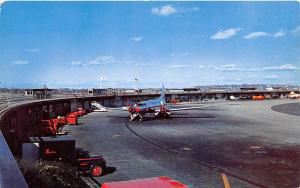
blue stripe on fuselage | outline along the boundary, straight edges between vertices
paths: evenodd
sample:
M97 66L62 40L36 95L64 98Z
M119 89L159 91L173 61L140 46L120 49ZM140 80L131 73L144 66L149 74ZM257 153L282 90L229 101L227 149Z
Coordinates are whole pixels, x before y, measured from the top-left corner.
M158 107L166 104L165 97L164 85L161 90L161 94L160 97L153 99L148 100L139 102L137 103L140 109L141 110L142 110L150 108Z
M165 100L164 99L160 97L160 98L148 100L146 101L142 101L138 103L138 107L139 106L141 110L149 108L157 107L165 104Z

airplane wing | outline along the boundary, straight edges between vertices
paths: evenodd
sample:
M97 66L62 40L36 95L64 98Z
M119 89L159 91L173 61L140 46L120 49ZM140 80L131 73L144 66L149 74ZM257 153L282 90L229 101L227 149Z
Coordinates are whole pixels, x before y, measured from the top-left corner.
M124 107L112 108L106 108L109 110L115 110L124 111L128 111L128 108L130 107L126 106L122 106Z
M202 106L198 107L192 107L178 108L171 108L168 110L172 112L175 111L190 110L201 109L205 109L211 107L209 106Z

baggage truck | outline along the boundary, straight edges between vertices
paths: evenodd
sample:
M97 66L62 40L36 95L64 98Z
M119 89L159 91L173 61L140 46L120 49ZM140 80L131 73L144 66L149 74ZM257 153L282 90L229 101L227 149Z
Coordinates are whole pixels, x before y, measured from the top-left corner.
M77 170L83 175L96 176L100 176L104 174L106 169L107 169L106 162L102 156L90 156L88 153L81 149L75 148L75 140L72 136L66 135L61 136L47 137L30 137L29 139L33 146L38 147L39 153L38 158L42 160L50 160L66 162L76 166ZM24 152L32 152L30 151L21 151Z
M252 99L255 100L264 100L266 98L264 96L260 95L256 95L252 96Z

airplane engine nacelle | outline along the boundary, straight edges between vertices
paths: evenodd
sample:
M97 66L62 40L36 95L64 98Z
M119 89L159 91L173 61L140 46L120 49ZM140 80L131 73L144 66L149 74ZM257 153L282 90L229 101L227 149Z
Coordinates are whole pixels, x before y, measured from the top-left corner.
M134 109L136 113L137 111L137 113L141 112L141 109L138 107Z
M160 109L161 112L168 112L170 110L166 109L168 108L162 107Z

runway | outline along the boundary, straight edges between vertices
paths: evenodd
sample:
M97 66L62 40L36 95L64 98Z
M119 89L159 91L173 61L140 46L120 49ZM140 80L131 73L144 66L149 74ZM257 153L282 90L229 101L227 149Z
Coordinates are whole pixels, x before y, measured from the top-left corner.
M158 176L168 176L184 183L192 187L224 187L226 180L230 187L300 187L300 116L293 115L287 113L277 112L283 109L285 112L290 110L284 104L292 105L291 111L295 111L298 101L284 100L206 102L202 104L184 104L177 107L190 106L209 106L208 108L197 110L188 110L174 113L171 119L153 119L149 114L143 122L128 122L128 112L112 111L101 113L95 112L83 117L79 120L80 126L69 126L64 129L77 138L77 146L89 150L91 154L100 154L104 156L109 165L118 168L115 173L98 178L98 182L118 181Z

